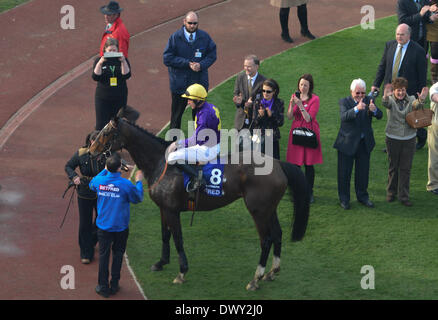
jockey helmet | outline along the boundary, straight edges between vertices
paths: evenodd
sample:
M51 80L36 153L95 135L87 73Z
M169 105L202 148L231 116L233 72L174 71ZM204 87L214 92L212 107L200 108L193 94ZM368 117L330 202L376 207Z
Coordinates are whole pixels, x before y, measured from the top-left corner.
M207 92L203 86L199 84L194 84L190 86L189 86L186 91L182 96L184 98L186 98L192 100L198 100L205 101L207 97Z

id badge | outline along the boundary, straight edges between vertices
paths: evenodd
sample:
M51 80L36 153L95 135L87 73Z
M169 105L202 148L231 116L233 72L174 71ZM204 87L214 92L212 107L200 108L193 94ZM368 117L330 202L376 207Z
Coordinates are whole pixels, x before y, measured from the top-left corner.
M199 50L198 48L197 51L195 53L195 57L198 58L202 58L202 54Z
M110 80L110 86L117 86L117 78L115 77L111 77Z

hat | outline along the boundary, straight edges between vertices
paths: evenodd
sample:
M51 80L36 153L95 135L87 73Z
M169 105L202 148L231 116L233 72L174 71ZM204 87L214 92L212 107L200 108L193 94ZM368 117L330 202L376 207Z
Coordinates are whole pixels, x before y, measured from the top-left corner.
M123 8L120 8L118 2L114 1L110 1L106 6L102 6L100 9L101 13L105 14L103 15L108 15L120 13L122 10L123 12Z

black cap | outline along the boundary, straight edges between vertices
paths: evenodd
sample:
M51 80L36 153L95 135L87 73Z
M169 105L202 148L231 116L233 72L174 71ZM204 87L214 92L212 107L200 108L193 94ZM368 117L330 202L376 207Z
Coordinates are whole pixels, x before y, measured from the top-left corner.
M118 2L114 1L110 1L106 6L102 6L100 9L101 13L108 15L120 13L122 10L123 12L123 8L120 8Z

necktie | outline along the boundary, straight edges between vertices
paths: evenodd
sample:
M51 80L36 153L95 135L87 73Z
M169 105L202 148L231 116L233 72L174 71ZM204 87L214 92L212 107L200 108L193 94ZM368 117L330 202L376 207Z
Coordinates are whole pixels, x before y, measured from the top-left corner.
M194 34L190 33L189 38L189 42L192 43L193 41L193 35Z
M402 46L400 45L398 45L398 50L395 61L393 67L392 74L392 78L391 80L395 79L397 77L400 65L402 54Z
M248 91L250 96L252 92L252 83L251 79L252 81L251 77L248 77Z

